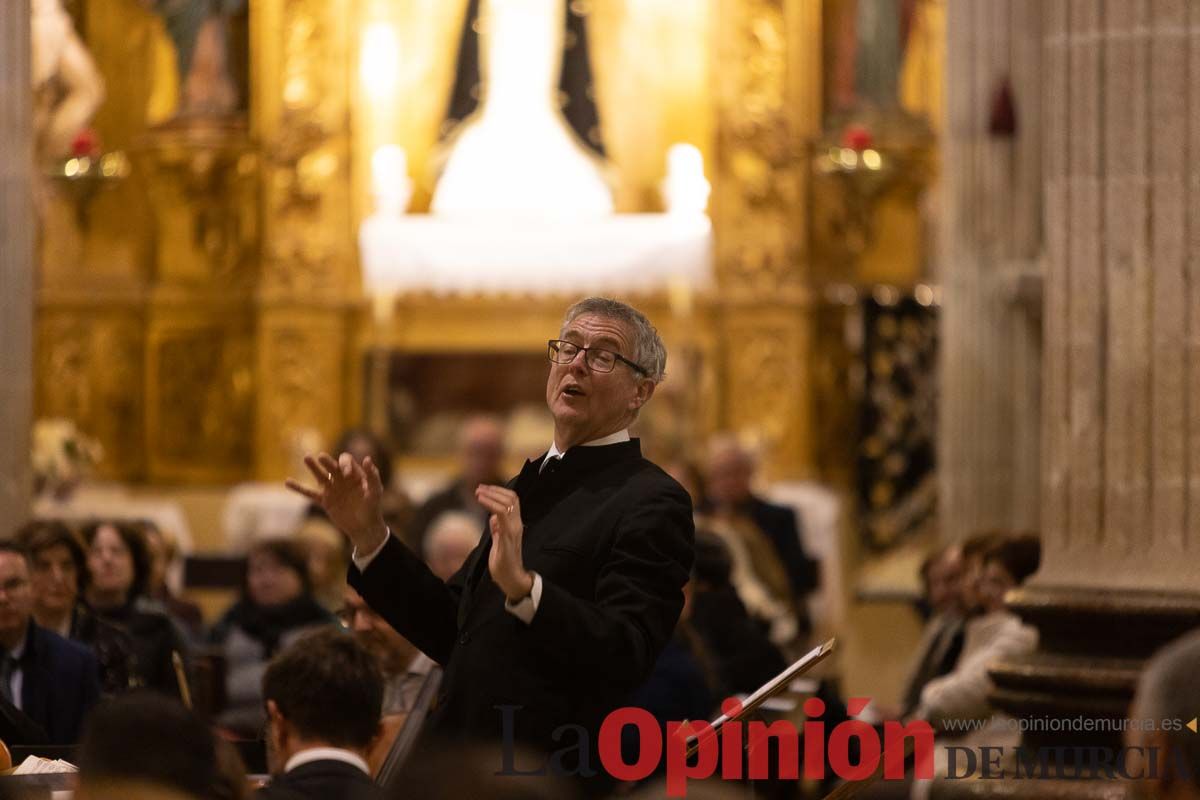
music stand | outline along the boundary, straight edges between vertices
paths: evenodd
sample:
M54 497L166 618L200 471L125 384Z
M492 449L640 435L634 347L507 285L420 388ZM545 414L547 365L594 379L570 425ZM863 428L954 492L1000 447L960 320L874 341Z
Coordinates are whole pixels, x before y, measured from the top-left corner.
M747 697L742 703L741 711L732 716L722 714L709 723L709 728L700 734L688 737L687 757L691 758L698 750L701 744L709 738L718 736L724 725L730 722L741 720L753 712L769 699L781 693L796 679L827 658L834 650L836 639L832 638L814 648Z

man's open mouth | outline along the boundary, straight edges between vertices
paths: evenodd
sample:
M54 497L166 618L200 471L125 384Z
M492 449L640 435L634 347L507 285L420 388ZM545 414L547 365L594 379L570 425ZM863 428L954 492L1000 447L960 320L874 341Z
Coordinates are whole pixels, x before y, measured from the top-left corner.
M569 386L563 389L563 393L569 396L583 396L584 392L577 386Z

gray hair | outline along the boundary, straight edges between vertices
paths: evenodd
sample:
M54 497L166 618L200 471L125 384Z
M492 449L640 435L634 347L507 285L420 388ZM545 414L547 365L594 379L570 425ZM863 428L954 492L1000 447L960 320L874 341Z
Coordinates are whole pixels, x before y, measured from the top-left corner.
M1187 762L1181 766L1189 773L1192 785L1200 789L1200 737L1181 726L1195 717L1200 706L1200 682L1196 677L1200 669L1200 630L1179 638L1155 654L1147 663L1140 677L1135 701L1132 713L1140 720L1154 720L1156 726L1162 726L1164 720L1177 720L1173 725L1179 729L1162 730L1167 746Z
M427 560L431 559L447 546L460 543L472 550L481 539L481 526L478 518L471 514L463 511L450 510L441 513L431 522L424 541L423 554Z
M633 354L631 359L646 371L650 379L657 383L664 379L667 354L666 349L655 327L644 314L628 304L614 299L601 297L588 297L573 304L567 311L561 327L560 336L564 334L568 326L577 318L586 314L592 314L625 323L633 331Z

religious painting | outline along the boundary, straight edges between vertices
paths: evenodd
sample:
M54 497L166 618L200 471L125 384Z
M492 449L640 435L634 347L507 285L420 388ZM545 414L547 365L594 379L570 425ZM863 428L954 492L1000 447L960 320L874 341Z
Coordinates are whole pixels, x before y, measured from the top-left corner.
M825 66L824 103L826 117L836 128L857 117L908 116L921 119L935 130L940 124L942 101L942 72L944 64L945 0L825 0L823 9Z
M199 117L229 117L247 109L248 94L248 0L142 0L143 5L161 18L173 49L176 92L175 115L180 118Z

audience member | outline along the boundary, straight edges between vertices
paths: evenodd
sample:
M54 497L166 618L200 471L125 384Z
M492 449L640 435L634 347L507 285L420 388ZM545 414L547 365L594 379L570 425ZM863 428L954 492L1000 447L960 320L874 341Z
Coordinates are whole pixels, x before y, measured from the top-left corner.
M690 622L711 656L720 684L720 696L733 693L751 692L787 666L784 657L770 641L762 627L751 618L730 582L731 560L728 548L719 537L707 531L698 530L695 539L695 558L691 582L692 590Z
M136 797L157 798L167 797L237 799L227 781L222 779L218 767L214 737L204 724L175 700L153 692L135 692L102 702L89 717L77 757L79 769L79 788L75 796L81 800Z
M186 662L187 650L184 635L159 604L146 596L151 568L149 553L143 536L137 528L119 522L95 522L84 527L82 535L87 548L88 581L85 588L85 597L90 608L100 618L124 630L132 638L135 676L131 683L181 697L180 677L175 666L176 657Z
M1027 536L1001 540L991 545L978 559L980 565L970 586L964 585L964 598L974 605L974 615L965 624L962 652L954 669L948 674L930 680L921 691L915 716L936 723L952 719L987 719L994 712L987 699L992 686L987 667L996 660L1027 654L1035 648L1037 639L1036 629L1022 623L1016 615L1006 609L1003 602L1004 592L1024 582L1038 568L1040 549L1036 539ZM964 553L975 548L964 545Z
M989 533L969 538L962 546L964 569L961 591L962 604L968 615L963 629L962 650L952 671L928 681L921 690L913 717L930 721L940 733L935 741L934 772L938 777L946 774L948 745L976 748L993 747L1003 754L1002 767L1011 768L1014 749L1020 742L1020 732L1011 719L991 706L989 696L995 685L987 671L996 662L1030 654L1037 646L1037 631L1004 607L1004 593L1025 581L1039 567L1040 545L1036 537L1027 535L1015 537ZM911 796L916 800L923 800L929 796L933 782L925 779L913 781ZM947 724L952 720L985 722L968 727Z
M912 713L919 703L922 690L931 680L947 674L953 670L963 649L965 616L966 612L963 601L963 549L957 543L943 547L928 558L922 570L925 579L927 604L932 613L924 628L912 666L906 679L899 716L906 716Z
M790 508L769 503L754 494L751 488L756 465L753 456L731 434L715 437L710 446L705 477L706 504L703 511L735 529L741 535L751 558L755 573L776 598L792 604L802 630L807 632L810 627L806 598L818 587L818 564L804 552L796 515Z
M384 692L380 736L371 749L367 759L373 774L378 774L396 738L416 704L418 697L435 663L422 653L369 607L353 588L345 585L343 605L339 613L341 622L377 660L381 668L384 682Z
M339 616L344 626L353 632L354 637L378 660L385 682L383 705L383 714L406 713L412 709L418 694L434 662L421 652L368 606L362 598L353 588L346 586L344 590L344 602Z
M129 689L136 678L134 660L134 642L126 631L96 616L80 598L88 577L84 550L78 540L63 523L56 521L33 521L18 530L15 539L29 551L32 563L33 616L38 625L89 647L99 662L102 689L105 694L119 693Z
M262 681L262 695L266 703L268 722L268 760L274 777L271 784L258 793L265 800L277 798L308 798L312 800L364 800L383 797L383 792L373 781L365 758L379 733L383 692L383 677L375 657L354 638L332 628L306 634L271 660Z
M1132 787L1132 796L1140 800L1200 800L1200 736L1186 727L1186 722L1195 718L1200 705L1200 682L1195 678L1200 671L1200 630L1184 636L1163 648L1149 660L1142 671L1130 712L1132 720L1175 720L1176 724L1170 728L1159 724L1154 731L1141 723L1126 728L1127 746L1139 748L1156 759L1156 763L1128 764L1128 773L1140 777Z
M504 431L499 421L493 417L480 415L468 418L461 429L458 448L459 472L449 484L429 497L418 509L404 538L416 553L425 553L425 539L434 520L447 511L465 511L477 518L476 533L482 531L488 517L475 498L475 488L481 484L503 485L505 481L502 462L505 454Z
M348 545L345 538L318 508L305 519L295 537L305 551L315 600L328 610L334 613L340 607L349 563Z
M983 568L983 558L986 553L1007 540L1007 534L995 531L987 531L970 536L962 542L962 569L959 586L960 592L960 602L966 615L971 616L979 614L984 602L979 595L980 582Z
M85 716L98 699L100 690L98 662L87 648L38 625L33 619L33 595L30 576L31 565L27 550L13 542L0 542L0 647L4 648L0 666L0 695L43 730L47 741L52 744L74 744L78 739ZM39 743L11 741L7 744Z
M219 724L233 732L244 735L257 735L265 721L261 691L262 677L270 658L309 628L334 622L334 617L313 598L306 557L302 547L295 542L277 539L259 542L249 550L243 596L222 618L214 628L211 640L223 649L226 667L226 707L219 718Z
M483 533L483 529L477 516L462 511L446 511L437 517L430 526L426 535L424 545L424 557L432 572L443 581L449 580L460 568L478 544Z
M201 641L204 637L203 614L198 606L175 595L169 587L167 578L169 570L180 556L176 540L161 529L153 521L145 520L138 523L146 543L150 564L147 586L147 596L158 602L168 614L193 642Z
M720 537L728 549L731 560L730 581L748 612L768 626L769 637L776 646L784 647L794 640L799 632L794 608L787 597L778 597L760 580L742 534L733 525L703 512L708 506L703 489L703 477L699 468L688 459L676 459L665 469L690 495L695 513L695 528L706 530Z

